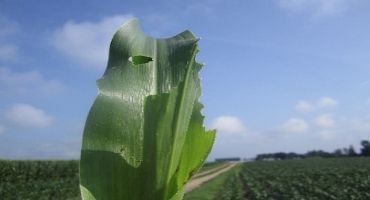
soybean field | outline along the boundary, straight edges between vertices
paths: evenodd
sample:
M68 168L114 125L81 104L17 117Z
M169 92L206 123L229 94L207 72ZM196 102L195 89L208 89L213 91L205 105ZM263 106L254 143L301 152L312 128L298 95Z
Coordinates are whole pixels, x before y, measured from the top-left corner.
M324 159L316 158L310 159L279 161L270 161L248 162L234 168L233 172L229 172L227 177L223 177L221 184L219 179L211 180L185 196L185 200L196 199L190 197L197 197L196 200L209 200L213 199L228 200L307 200L366 200L370 199L370 158L340 158ZM203 190L205 188L213 188L208 192Z
M347 200L366 200L370 199L370 159L360 158L343 158L341 159L315 159L267 162L257 162L245 164L241 173L240 178L246 189L246 199L311 199L336 200L340 199Z

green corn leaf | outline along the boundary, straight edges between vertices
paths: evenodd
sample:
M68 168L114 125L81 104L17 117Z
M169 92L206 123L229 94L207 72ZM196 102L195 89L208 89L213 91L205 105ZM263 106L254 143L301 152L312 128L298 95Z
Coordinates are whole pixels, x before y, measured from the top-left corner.
M201 113L202 105L198 100L201 94L199 72L202 66L195 61L195 57L198 51L197 38L189 31L185 31L171 38L165 39L155 39L144 34L139 27L138 21L135 19L128 22L117 31L112 40L110 47L108 66L102 78L98 80L98 95L90 111L85 125L81 155L80 168L80 186L83 200L178 200L182 199L185 184L203 164L211 149L215 138L215 131L206 131L203 125L203 117Z

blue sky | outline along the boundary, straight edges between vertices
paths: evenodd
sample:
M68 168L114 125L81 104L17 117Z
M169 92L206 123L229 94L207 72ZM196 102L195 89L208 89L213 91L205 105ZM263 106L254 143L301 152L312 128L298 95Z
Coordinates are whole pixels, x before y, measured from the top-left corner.
M27 1L1 0L0 5L0 158L17 159L74 159L79 157L83 126L88 111L97 93L95 82L102 74L106 66L109 43L112 35L119 26L132 17L139 18L143 29L147 34L157 37L170 37L186 29L193 31L195 35L201 37L199 54L197 60L206 64L201 74L203 87L202 101L205 105L203 112L206 116L206 127L218 129L218 136L210 158L232 156L251 157L259 153L282 151L304 152L314 149L322 149L330 151L353 144L358 150L360 139L370 139L370 25L370 2L365 0L253 0L247 1L203 0L193 1L163 0L156 3L145 1L99 1L95 0L69 1Z

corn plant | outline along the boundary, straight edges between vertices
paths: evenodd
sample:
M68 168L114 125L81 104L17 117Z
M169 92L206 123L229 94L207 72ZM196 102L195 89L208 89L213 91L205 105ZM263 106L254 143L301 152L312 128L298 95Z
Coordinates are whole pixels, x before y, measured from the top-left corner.
M215 131L206 131L203 125L204 117L201 113L202 105L198 100L201 93L199 74L202 65L196 62L195 58L198 51L197 38L189 31L185 31L171 38L165 39L157 39L147 36L142 32L136 18L123 25L115 34L110 45L108 66L102 78L97 81L98 89L98 95L88 115L84 130L80 164L80 185L83 200L178 200L182 199L186 182L194 175L204 162L212 147L215 136Z

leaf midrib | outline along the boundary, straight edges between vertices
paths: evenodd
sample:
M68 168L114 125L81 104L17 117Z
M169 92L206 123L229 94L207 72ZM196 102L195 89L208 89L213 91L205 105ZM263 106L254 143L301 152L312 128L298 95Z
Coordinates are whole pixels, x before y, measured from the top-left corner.
M195 61L195 57L197 53L196 49L197 47L196 43L193 43L194 47L192 49L192 54L191 59L188 63L186 67L187 71L186 72L186 77L185 77L183 89L181 95L179 106L179 112L174 114L177 115L174 125L175 128L173 141L172 146L173 148L177 147L178 139L177 139L179 136L178 132L179 132L178 128L180 123L178 115L180 115L180 114L184 108L183 104L184 100L185 97L184 92L187 88L189 83L189 79L193 68L192 67ZM166 181L167 185L169 185L171 178L170 173L174 170L171 170L175 167L174 164L174 149L172 149L171 154L169 168L166 175L167 176ZM166 193L165 191L166 198L170 198L168 196L168 188L166 188Z

